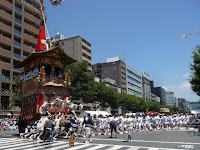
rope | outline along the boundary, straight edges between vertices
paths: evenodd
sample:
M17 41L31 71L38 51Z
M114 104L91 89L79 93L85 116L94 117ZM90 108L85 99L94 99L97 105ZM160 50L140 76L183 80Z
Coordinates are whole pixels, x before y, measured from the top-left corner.
M44 17L43 8L40 2L41 8L41 10L44 23L45 27L45 29L47 37L48 39L50 37L47 29L46 22Z

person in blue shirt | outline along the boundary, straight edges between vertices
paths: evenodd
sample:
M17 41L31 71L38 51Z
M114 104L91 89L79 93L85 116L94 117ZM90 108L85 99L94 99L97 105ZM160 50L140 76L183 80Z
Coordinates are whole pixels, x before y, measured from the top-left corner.
M85 143L90 143L93 141L89 138L91 137L92 129L92 125L94 125L94 124L91 117L90 118L90 114L88 113L86 118L84 118L84 120L82 124L82 125L86 125L85 126L86 140Z
M74 139L75 130L76 132L77 128L77 122L73 116L70 118L70 127L69 132L70 130L70 135L73 136Z

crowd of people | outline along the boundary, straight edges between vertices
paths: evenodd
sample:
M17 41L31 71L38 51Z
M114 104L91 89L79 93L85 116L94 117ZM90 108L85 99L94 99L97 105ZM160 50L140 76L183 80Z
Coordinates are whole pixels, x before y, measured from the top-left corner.
M117 134L128 134L127 138L127 142L131 142L132 140L131 134L135 132L147 132L159 130L173 130L184 129L187 125L191 123L191 118L192 116L184 114L178 114L170 115L164 114L156 115L158 114L149 115L145 114L129 115L125 116L121 115L109 115L105 116L101 115L97 116L90 116L90 114L85 115L83 118L78 118L73 110L70 115L60 114L56 114L52 115L48 113L41 116L40 120L34 122L26 126L25 132L19 135L23 138L30 138L30 140L36 139L40 142L45 142L49 136L51 141L55 141L60 134L63 138L68 138L71 136L75 137L81 136L85 137L85 143L91 143L91 136L104 135L108 135L112 138L117 138Z
M0 131L10 130L14 130L18 129L17 122L17 118L4 118L0 119Z

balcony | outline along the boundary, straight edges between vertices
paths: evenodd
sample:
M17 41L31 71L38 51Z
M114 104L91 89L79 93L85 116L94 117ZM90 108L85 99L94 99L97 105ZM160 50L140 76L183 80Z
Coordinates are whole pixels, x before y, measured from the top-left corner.
M21 59L21 55L14 52L13 57L19 59Z
M8 89L3 89L3 88L0 90L4 93L10 93L10 90Z
M1 0L1 4L2 4L6 7L12 9L13 8L13 4L9 2L6 0Z
M34 50L35 52L35 49L29 46L24 44L23 46L24 50L28 52L33 53Z
M37 44L37 39L32 36L29 35L24 33L24 39L33 43Z
M4 41L2 42L5 43L9 45L11 44L11 39L3 36L0 36L0 41Z
M14 46L21 47L21 43L18 42L14 40Z
M10 64L4 62L0 62L0 68L3 69L7 69L5 70L11 69Z
M19 71L20 73L20 68L15 68L13 67L14 72L15 71Z
M12 28L9 26L3 23L0 23L0 29L1 29L10 33L12 32Z
M15 22L21 25L22 24L20 19L15 18Z
M21 36L21 31L19 31L16 29L14 29L14 33L18 35L19 36Z
M10 15L10 14L6 12L1 9L0 12L1 16L6 19L8 20L12 20L12 15Z
M7 50L5 50L1 48L0 49L0 54L3 56L10 57L11 56L11 52Z
M15 11L20 12L18 13L22 13L22 9L16 6L15 7Z
M24 22L24 27L30 31L34 33L40 34L39 33L39 29L37 29L37 28L32 26L32 25L29 24Z
M37 18L30 14L25 11L24 12L24 17L29 19L30 20L31 20L38 25L40 25L40 19Z

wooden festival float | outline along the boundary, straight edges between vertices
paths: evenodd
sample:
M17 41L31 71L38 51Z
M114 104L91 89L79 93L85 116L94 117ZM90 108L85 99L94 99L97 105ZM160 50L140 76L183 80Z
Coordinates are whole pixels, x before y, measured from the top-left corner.
M68 89L70 85L70 71L65 72L65 66L77 61L75 60L64 53L64 52L59 45L47 51L36 52L32 54L27 58L16 66L22 70L21 77L21 90L22 94L21 105L21 114L24 119L30 121L36 120L40 117L39 112L40 107L45 101L49 104L57 98L64 100L68 95ZM50 110L51 113L59 113L62 106L58 105L56 109ZM66 108L60 113L65 113L67 112Z

